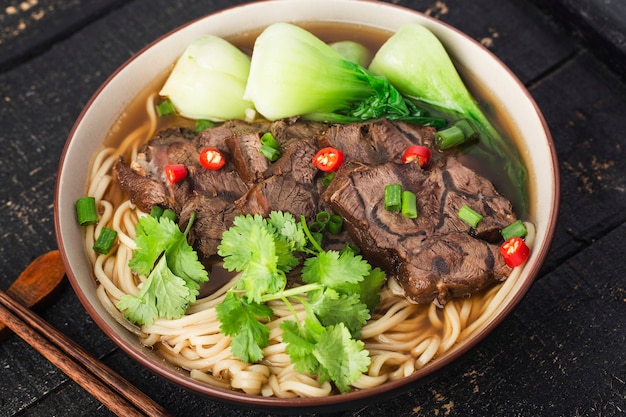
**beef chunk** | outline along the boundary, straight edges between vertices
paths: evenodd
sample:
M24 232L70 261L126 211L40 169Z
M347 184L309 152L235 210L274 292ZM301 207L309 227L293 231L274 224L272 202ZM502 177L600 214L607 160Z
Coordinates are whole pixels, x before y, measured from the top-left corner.
M236 171L244 182L249 183L254 183L263 179L264 173L269 166L270 162L264 155L259 152L261 145L259 133L253 132L244 133L242 132L230 136L225 139L226 144L232 156L232 160L235 166Z
M234 203L242 214L259 214L266 217L273 210L287 211L298 217L303 214L307 219L312 219L318 211L317 196L312 190L310 185L298 183L292 176L285 176L275 175L255 185L243 196Z
M498 246L469 234L471 228L457 217L457 212L462 204L466 204L485 216L485 223L490 227L504 227L515 219L508 201L502 198L489 183L458 163L454 158L450 158L445 166L438 165L427 171L422 169L416 164L398 164L391 162L372 167L354 163L345 165L339 172L322 197L333 211L343 216L352 239L361 247L365 257L393 275L397 275L408 296L418 303L429 302L435 299L442 305L451 297L471 293L466 291L484 288L506 277L511 272L497 252ZM388 211L384 207L384 189L386 184L401 184L402 188L416 193L419 216L415 219L404 218L401 214ZM480 184L483 188L473 189Z
M279 120L272 123L270 130L271 133L281 146L291 141L305 139L312 139L318 137L320 134L328 129L328 125L318 122L304 121L297 117Z
M395 123L385 119L369 123L332 126L324 135L319 136L318 142L320 147L332 146L344 152L347 161L358 161L365 164L372 165L391 161L400 162L402 154L407 147L414 144L421 144L432 149L435 130L430 127L410 125L406 123L402 125L404 130L400 129Z
M121 187L128 195L131 202L144 212L149 212L154 205L172 208L176 207L176 202L174 198L168 194L167 190L163 183L145 176L139 174L128 166L122 157L114 164L114 173Z

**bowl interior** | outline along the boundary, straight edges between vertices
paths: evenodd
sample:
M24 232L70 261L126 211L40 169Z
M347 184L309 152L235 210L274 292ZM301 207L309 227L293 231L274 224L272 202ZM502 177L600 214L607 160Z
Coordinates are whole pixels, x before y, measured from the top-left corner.
M69 280L81 302L101 329L127 353L156 373L189 389L227 402L273 408L337 407L375 399L379 396L408 386L422 377L439 369L472 347L507 316L530 287L547 253L554 231L558 206L559 184L556 155L550 134L544 119L528 92L515 76L497 59L479 44L455 29L411 10L383 3L345 0L301 0L297 2L281 1L252 3L219 12L192 22L152 43L115 72L94 95L81 114L69 135L59 168L55 198L55 224L59 246L67 268ZM489 92L494 104L503 108L524 142L521 151L531 174L531 188L535 190L531 200L537 232L533 252L509 298L494 315L493 319L482 329L431 364L408 377L370 390L319 399L284 399L257 397L219 389L197 382L173 366L167 365L159 356L141 346L137 338L108 314L95 295L96 286L91 265L84 252L81 233L75 222L74 202L84 194L85 176L95 151L99 149L107 134L128 105L143 89L147 80L154 79L164 73L194 38L205 33L226 37L245 31L259 29L277 21L296 22L315 21L348 22L393 31L408 22L417 22L426 26L439 37L456 63L469 71Z

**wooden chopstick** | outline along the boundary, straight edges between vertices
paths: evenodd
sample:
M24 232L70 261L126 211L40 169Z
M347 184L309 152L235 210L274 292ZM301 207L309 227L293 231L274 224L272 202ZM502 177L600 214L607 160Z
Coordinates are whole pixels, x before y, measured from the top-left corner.
M114 413L119 416L171 416L164 408L127 381L114 371L90 355L78 344L54 328L40 317L18 302L5 292L0 289L0 320L10 329L71 378L106 406Z

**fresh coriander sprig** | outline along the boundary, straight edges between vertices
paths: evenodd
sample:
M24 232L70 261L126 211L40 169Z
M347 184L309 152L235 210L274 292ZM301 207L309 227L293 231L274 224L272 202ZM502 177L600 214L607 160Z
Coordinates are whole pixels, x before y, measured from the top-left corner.
M333 381L340 391L347 392L350 386L369 367L370 359L362 341L357 339L361 328L370 317L370 311L378 304L380 288L385 279L385 274L352 251L325 251L313 237L303 217L299 223L290 213L272 212L268 218L248 215L235 217L234 226L224 233L218 252L224 259L224 268L241 273L239 280L216 309L221 331L231 337L231 349L234 355L247 362L255 362L263 359L263 349L269 345L269 330L265 324L274 314L266 302L281 299L293 311L294 319L285 321L281 326L288 353L297 370L319 375L320 381ZM307 257L303 264L301 274L304 285L286 289L286 274L299 264L297 252ZM296 299L304 305L306 318L302 323L298 319L289 299ZM306 248L309 241L313 249Z
M168 217L142 216L137 223L135 242L137 246L128 265L134 273L148 277L136 296L128 294L121 297L117 306L129 320L135 323L149 326L159 317L174 319L181 317L187 310L189 303L194 302L199 292L200 283L208 281L208 273L198 258L197 254L187 242L187 236L195 218L195 211L191 216L185 231L181 232L177 224Z

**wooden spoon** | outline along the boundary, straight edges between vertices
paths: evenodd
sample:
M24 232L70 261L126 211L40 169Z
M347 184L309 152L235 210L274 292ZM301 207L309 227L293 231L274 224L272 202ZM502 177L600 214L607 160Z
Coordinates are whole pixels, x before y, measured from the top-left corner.
M22 304L27 307L36 309L43 307L56 296L65 275L65 269L60 254L59 250L53 250L38 257L23 271L6 292L13 298ZM0 341L4 340L10 332L4 323L0 321ZM44 274L40 273L43 271L47 272Z

